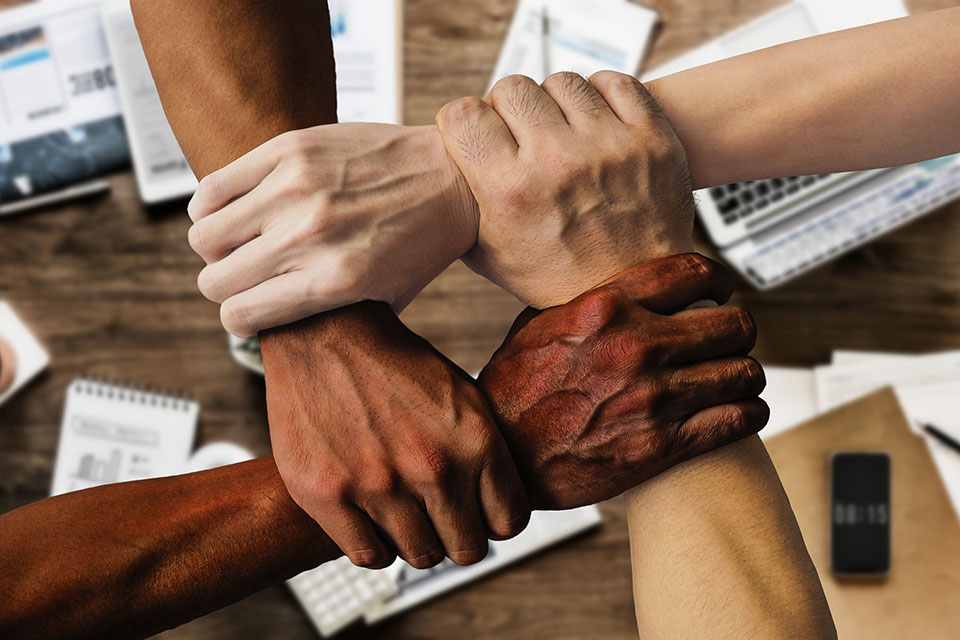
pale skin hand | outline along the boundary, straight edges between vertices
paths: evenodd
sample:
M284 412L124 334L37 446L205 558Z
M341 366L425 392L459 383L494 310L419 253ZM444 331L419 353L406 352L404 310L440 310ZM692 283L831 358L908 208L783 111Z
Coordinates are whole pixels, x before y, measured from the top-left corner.
M836 634L823 591L774 468L757 436L753 436L683 463L627 492L638 628L642 638L834 638ZM504 219L518 225L539 223L538 217L524 218L524 211L536 211L535 203L517 202L513 190L488 189L501 175L497 160L514 163L513 172L549 196L562 190L571 178L534 154L522 155L523 140L535 140L548 107L535 84L513 82L513 91L524 92L511 102L509 133L497 120L504 110L502 103L497 109L478 101L461 102L457 110L442 112L438 119L447 146L471 185L482 185L476 194L482 213L481 226ZM656 152L637 164L640 176L662 176L663 180L652 180L656 190L638 201L649 216L669 216L669 209L656 207L656 202L683 202L676 192L689 191L689 179L676 171L678 155L656 146L671 138L656 128L670 128L651 112L644 121L641 112L627 118L648 124L632 131L641 150L644 136L652 136ZM597 252L591 277L591 262L569 262L573 279L600 281L610 269L609 254ZM511 439L537 433L537 412L507 412ZM618 102L638 111L653 109L638 82L625 81L616 83L622 92L634 91L632 100L621 94ZM660 246L651 242L637 251L671 251L670 243L685 244L690 239L677 234ZM461 151L464 140L484 140L491 147L472 152ZM503 248L510 264L510 242L498 239L494 226L491 243ZM608 117L596 100L589 101L591 117ZM565 461L563 454L552 464L542 465L546 474ZM686 203L673 214L683 219L691 214ZM562 397L571 378L568 374L556 388ZM712 412L734 411L733 404L711 407ZM491 399L503 396L495 385L486 391ZM563 289L554 287L554 302L563 302ZM604 463L616 467L619 456L610 456ZM538 357L535 350L526 352L525 357ZM550 377L545 375L543 385L550 387ZM537 496L537 484L530 495Z
M960 93L956 32L960 27L959 7L802 40L664 77L648 83L685 149L694 186L700 188L744 180L894 166L960 151L957 103ZM317 255L307 260L294 238L280 237L275 242L292 248L280 261L300 268L303 276L317 275L307 286L305 277L298 280L300 294L279 305L257 286L271 271L239 267L241 259L212 270L210 277L211 297L226 299L225 323L234 332L247 334L359 299L381 299L401 307L423 280L415 277L410 284L393 278L392 267L399 261L423 262L407 271L422 274L437 271L461 246L476 242L477 226L462 236L456 231L448 244L450 252L421 251L418 243L397 247L395 242L384 242L382 252L372 247L369 258L358 263L390 266L373 272L347 268L340 274L352 287L335 286L329 296L315 295L332 286L315 267L350 252L343 239L313 237L302 246L313 249ZM422 178L414 189L425 206L417 209L409 232L386 234L388 238L408 237L425 224L443 231L465 211L475 211L477 204L462 178L443 184L430 176L451 175L452 160L430 152L408 157L407 164L423 165ZM381 194L373 189L352 201L349 213L368 217L350 239L364 238L367 231L380 229L379 217L396 222L394 211L409 212L409 205L398 199L385 209ZM227 192L241 195L258 182L234 173L220 185ZM435 128L418 129L419 146L437 149ZM314 148L324 148L326 136L335 143L333 129L312 132ZM387 164L372 185L391 182L395 165ZM332 181L313 184L319 193L334 193L341 187ZM202 254L210 258L224 247L211 240L212 255L201 240ZM337 226L338 207L324 205L332 226ZM272 235L280 236L284 228L302 231L303 225L274 225ZM305 197L303 211L318 211L308 203L314 198ZM208 215L213 205L198 208L198 215ZM790 81L785 83L782 68L791 68ZM259 222L269 227L269 212Z
M203 179L187 210L195 223L188 234L191 246L208 264L197 280L202 294L221 305L221 320L228 331L243 338L263 329L296 321L313 314L364 300L386 301L398 314L424 286L475 244L478 222L474 206L462 206L457 188L463 180L450 161L433 127L408 127L379 124L345 124L323 126L285 133Z

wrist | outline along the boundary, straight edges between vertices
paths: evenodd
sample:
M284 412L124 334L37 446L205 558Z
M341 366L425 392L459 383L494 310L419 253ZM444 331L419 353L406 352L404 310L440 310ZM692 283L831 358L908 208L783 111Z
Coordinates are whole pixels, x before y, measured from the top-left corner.
M457 259L468 252L477 244L479 232L480 216L479 207L471 189L462 173L447 151L436 125L417 127L423 137L425 155L436 169L440 185L444 207L444 214L450 217L450 222L454 231L453 245L457 250Z

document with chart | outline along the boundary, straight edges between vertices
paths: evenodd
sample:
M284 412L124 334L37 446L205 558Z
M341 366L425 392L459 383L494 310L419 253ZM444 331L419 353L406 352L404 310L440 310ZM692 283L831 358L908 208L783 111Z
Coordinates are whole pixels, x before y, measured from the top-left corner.
M115 482L136 480L177 474L183 471L191 451L200 407L194 401L178 397L85 378L78 378L69 386L62 423L51 495L55 495Z

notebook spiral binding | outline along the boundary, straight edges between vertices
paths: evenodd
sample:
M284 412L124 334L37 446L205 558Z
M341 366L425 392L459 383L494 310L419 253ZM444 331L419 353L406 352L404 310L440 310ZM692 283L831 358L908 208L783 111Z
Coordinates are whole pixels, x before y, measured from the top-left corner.
M188 411L194 402L194 398L190 395L174 391L154 389L148 386L135 386L125 382L88 375L82 375L73 381L72 386L76 392L88 395L92 395L122 402L126 402L152 406L177 411Z

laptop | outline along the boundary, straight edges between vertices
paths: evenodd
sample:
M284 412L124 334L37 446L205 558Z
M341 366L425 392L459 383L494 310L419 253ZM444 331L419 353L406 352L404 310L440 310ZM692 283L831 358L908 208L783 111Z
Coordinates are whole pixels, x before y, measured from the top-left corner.
M110 62L100 25L98 0L47 0L4 10L0 22L0 217L74 198L89 196L109 190L109 183L92 178L126 167L129 163L127 143Z
M960 195L960 161L956 156L892 169L808 176L788 176L719 186L697 191L698 215L712 241L719 247L724 258L756 287L764 289L776 286L912 220ZM737 55L842 28L905 16L907 12L899 1L831 3L820 0L805 0L788 4L644 75L646 80Z

